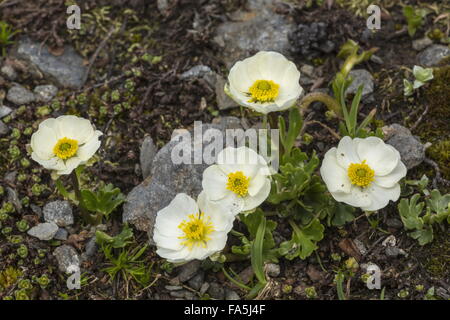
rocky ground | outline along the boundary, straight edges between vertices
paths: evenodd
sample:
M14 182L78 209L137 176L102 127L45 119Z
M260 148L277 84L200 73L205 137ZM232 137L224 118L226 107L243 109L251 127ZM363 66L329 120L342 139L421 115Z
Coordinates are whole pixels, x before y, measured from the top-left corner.
M2 204L0 219L0 299L244 299L246 292L229 281L218 264L195 261L175 268L158 257L149 238L157 211L168 203L180 191L196 196L201 189L202 165L173 165L169 158L174 144L169 142L174 129L192 128L194 121L203 121L203 129L247 128L258 125L258 117L249 113L241 121L241 110L223 92L227 72L234 62L262 50L273 50L283 53L296 63L302 74L300 82L306 91L329 90L328 84L338 69L340 61L336 56L340 46L350 38L366 49L378 47L375 56L352 71L355 81L348 93L355 93L359 83L365 85L361 118L377 107L377 115L371 126L383 128L387 142L399 150L408 169L408 179L419 179L426 174L434 188L449 193L450 104L450 85L449 47L438 38L428 37L430 31L438 29L448 38L450 26L449 5L439 1L424 1L433 11L413 38L408 35L401 7L390 1L383 1L382 29L374 34L366 28L364 1L321 1L231 0L210 0L106 1L87 0L82 3L82 30L66 29L66 3L57 0L24 2L0 0L0 21L5 21L18 31L0 62L0 200ZM448 225L437 229L434 242L424 247L408 237L393 203L369 220L361 217L341 228L328 228L317 252L305 260L283 260L266 266L267 273L273 281L265 297L271 299L338 299L334 276L348 258L353 257L359 265L345 285L345 294L351 299L380 299L380 290L369 290L361 279L364 264L375 263L383 270L384 299L450 299L450 241ZM58 194L49 173L31 160L27 148L30 137L42 120L63 114L74 114L88 118L104 133L97 161L83 177L86 184L93 186L111 182L126 195L128 201L98 227L83 226L78 210ZM306 131L313 140L297 142L308 153L315 149L320 157L338 141L327 128L337 128L337 121L325 117L326 106L315 104L304 115L309 122ZM415 64L437 68L436 80L414 98L403 97L403 80ZM132 227L134 236L127 248L108 257L94 239L98 229L112 236L121 233L126 222ZM245 284L251 284L254 277L249 260L226 263ZM69 290L66 285L70 265L81 266L81 290ZM290 238L288 224L281 222L273 235L277 244ZM121 251L131 256L141 249L144 253L135 261L118 261ZM128 272L113 272L111 266L127 264ZM230 237L228 249L238 240ZM403 1L416 6L417 1Z

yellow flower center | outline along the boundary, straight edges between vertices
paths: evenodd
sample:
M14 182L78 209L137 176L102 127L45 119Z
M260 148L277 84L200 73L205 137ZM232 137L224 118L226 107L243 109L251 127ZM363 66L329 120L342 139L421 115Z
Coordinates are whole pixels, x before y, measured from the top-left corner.
M74 156L76 153L78 149L78 141L73 139L70 139L66 137L63 138L58 140L56 144L53 149L53 153L58 157L61 159L65 160Z
M250 179L244 175L242 171L237 171L229 174L226 188L241 197L243 197L248 194L248 190Z
M373 180L374 182L374 170L373 170L366 164L366 160L365 160L361 162L363 163L351 163L348 168L348 176L352 184L356 185L360 187L366 187L370 185Z
M256 102L258 103L273 102L279 93L279 85L274 82L275 81L269 80L257 80L249 89L249 91L251 98L248 102Z
M211 222L210 223L210 218L205 218L203 213L199 213L195 214L192 214L188 216L189 221L183 220L182 223L177 227L184 232L184 235L178 238L184 240L181 244L187 246L191 251L193 247L198 246L206 247L206 243L212 239L208 236L215 230Z

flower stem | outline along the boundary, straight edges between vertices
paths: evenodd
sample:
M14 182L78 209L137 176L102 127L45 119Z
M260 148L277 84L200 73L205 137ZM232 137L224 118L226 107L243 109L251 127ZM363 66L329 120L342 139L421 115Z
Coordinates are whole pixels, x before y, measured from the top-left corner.
M91 224L95 224L97 219L94 219L86 209L84 205L84 203L80 188L79 179L76 170L71 173L71 177L75 194L79 204L79 208L81 212L82 216L86 223Z
M314 93L310 93L304 97L303 98L300 103L300 109L305 109L309 107L309 105L316 101L324 103L328 108L330 110L335 112L337 116L342 116L342 112L341 107L338 102L334 98L327 94L320 92L312 92Z

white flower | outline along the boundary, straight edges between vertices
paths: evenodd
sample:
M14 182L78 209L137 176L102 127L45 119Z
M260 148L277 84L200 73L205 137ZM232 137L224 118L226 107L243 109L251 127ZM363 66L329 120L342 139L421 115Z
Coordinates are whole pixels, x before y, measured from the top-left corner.
M291 108L300 96L303 90L299 83L300 73L294 63L286 59L281 53L261 51L255 55L238 62L231 68L228 78L228 83L225 87L225 90L235 102L242 106L251 108L258 112L265 114L275 111L280 111Z
M196 259L202 260L217 252L221 251L225 247L227 239L227 233L231 230L234 220L230 214L222 211L221 207L209 201L204 193L199 194L197 202L184 193L179 193L171 202L168 206L162 209L157 213L153 236L155 242L157 247L157 254L162 257L173 263L178 263L185 262Z
M235 214L244 211L248 211L256 208L268 197L271 187L271 182L268 177L270 170L264 158L251 149L244 146L237 148L226 148L219 153L217 157L217 164L209 167L203 172L202 186L204 191L210 200L217 202Z
M338 147L330 149L325 155L320 171L321 175L334 199L340 202L344 202L355 207L359 207L363 210L368 211L373 211L378 210L386 206L390 200L397 201L400 195L400 189L399 180L405 177L407 170L405 166L401 161L399 152L393 147L385 143L380 139L376 137L369 137L364 139L356 138L352 140L349 136L345 136L339 143Z
M40 164L47 169L55 170L58 175L64 175L69 174L78 166L87 162L93 156L100 146L99 137L103 134L99 131L94 129L89 120L75 116L70 115L66 115L55 118L50 118L40 123L38 130L31 136L32 159Z

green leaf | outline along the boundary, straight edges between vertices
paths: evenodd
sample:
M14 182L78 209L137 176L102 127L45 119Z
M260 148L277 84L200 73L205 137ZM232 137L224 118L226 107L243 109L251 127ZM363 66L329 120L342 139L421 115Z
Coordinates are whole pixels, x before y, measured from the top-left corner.
M267 281L265 277L264 269L263 246L264 239L266 227L266 219L263 217L260 221L256 234L256 236L253 242L251 250L251 262L253 270L256 276L260 283L266 283Z
M304 259L309 256L318 248L316 244L319 241L323 239L323 235L324 227L316 217L307 227L299 228L292 219L289 221L293 229L292 237L291 240L283 242L280 246L279 250L281 255L285 256L289 261L297 257Z
M352 102L352 103L349 116L349 122L351 126L348 130L348 131L352 133L352 137L354 137L356 129L357 123L357 118L358 112L363 90L364 89L364 85L360 85L358 88L357 92Z
M108 246L112 248L123 248L127 246L129 244L133 242L129 240L133 239L133 232L131 228L126 224L125 224L120 234L116 235L117 236L112 237L107 234L106 233L99 230L96 231L96 241L99 245L104 246Z
M422 246L429 243L433 241L433 230L430 226L430 228L423 229L414 231L414 232L409 233L410 236L415 239L418 240L420 245Z
M403 79L404 89L404 96L406 96L407 97L412 95L414 91L414 87L412 83L406 79Z
M335 209L333 213L333 217L331 222L333 226L342 226L349 222L353 221L355 217L354 216L355 208L351 206L342 203L336 202Z
M423 220L419 217L422 213L425 203L421 202L417 204L420 196L419 194L414 194L410 200L406 199L401 199L400 204L399 202L398 208L400 215L402 221L406 229L410 230L417 229L422 229L424 225Z

